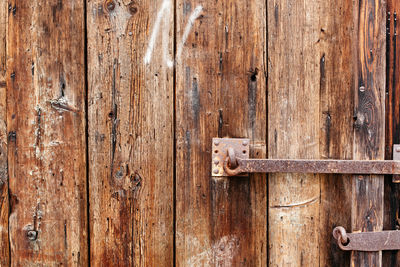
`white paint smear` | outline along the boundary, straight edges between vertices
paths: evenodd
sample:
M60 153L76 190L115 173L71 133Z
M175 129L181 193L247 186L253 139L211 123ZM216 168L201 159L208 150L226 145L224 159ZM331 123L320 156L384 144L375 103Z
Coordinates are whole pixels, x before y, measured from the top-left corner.
M174 61L169 58L168 51L168 38L170 27L169 22L169 18L171 13L172 7L172 0L164 0L160 9L157 14L157 17L154 25L152 31L146 52L144 58L144 64L150 64L154 47L156 44L157 37L159 34L162 23L163 23L161 40L162 46L163 59L169 68L173 67ZM176 58L179 58L182 53L183 48L185 44L195 20L199 17L203 9L199 4L195 9L190 16L177 50L177 54Z
M157 36L160 29L160 25L162 21L164 12L169 10L171 7L171 1L169 0L164 0L160 9L157 15L157 18L154 26L153 27L147 50L144 59L145 64L149 64L150 62L156 39Z
M199 5L200 6L197 6L190 16L188 22L186 26L180 43L178 47L176 58L179 59L181 54L182 54L183 47L185 44L191 30L194 24L194 21L200 16L203 9L203 7Z

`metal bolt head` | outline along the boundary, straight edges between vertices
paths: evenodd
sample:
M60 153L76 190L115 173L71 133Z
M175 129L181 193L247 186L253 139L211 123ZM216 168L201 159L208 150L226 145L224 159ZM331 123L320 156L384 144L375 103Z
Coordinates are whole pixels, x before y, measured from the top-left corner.
M248 141L246 140L244 141L243 141L242 145L245 146L249 145L248 144Z
M213 173L216 174L220 173L219 172L219 169L215 168L214 170L213 168Z
M33 230L31 230L27 232L27 238L31 241L35 241L37 238L37 231Z
M218 159L214 159L214 161L213 161L215 165L218 165L219 164L219 160Z
M215 146L218 146L220 142L219 140L215 140L214 143Z
M400 147L397 147L396 150L396 152L400 152Z

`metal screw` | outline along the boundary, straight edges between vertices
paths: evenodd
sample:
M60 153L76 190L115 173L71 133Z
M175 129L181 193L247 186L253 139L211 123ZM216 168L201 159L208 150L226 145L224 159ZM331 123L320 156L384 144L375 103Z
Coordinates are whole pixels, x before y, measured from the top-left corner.
M214 143L215 146L218 146L220 142L219 140L215 140Z
M27 232L27 238L31 241L35 241L37 238L37 231L33 230L31 230Z
M365 88L366 87L362 86L359 88L360 92L364 92L365 90Z
M219 169L215 168L213 171L214 174L218 174L219 173Z
M214 163L215 165L219 164L219 160L218 159L214 159Z
M396 150L396 152L400 152L400 147L397 147Z
M248 141L246 140L247 141L243 141L242 145L245 146L249 145L248 144Z

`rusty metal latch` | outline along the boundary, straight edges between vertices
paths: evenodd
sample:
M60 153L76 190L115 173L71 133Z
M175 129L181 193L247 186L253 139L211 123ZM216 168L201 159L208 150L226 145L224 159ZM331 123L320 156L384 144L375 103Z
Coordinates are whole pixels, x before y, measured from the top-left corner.
M395 160L336 160L332 159L326 160L302 159L249 159L250 149L250 139L228 138L213 138L212 149L212 169L211 167L212 176L230 176L245 175L248 173L327 173L350 174L400 174L400 145L394 145L393 156Z
M372 252L372 251L391 250L400 250L400 231L394 230L390 231L370 232L364 232L346 233L346 231L343 227L339 226L333 229L333 235L336 240L339 247L343 250L367 251Z

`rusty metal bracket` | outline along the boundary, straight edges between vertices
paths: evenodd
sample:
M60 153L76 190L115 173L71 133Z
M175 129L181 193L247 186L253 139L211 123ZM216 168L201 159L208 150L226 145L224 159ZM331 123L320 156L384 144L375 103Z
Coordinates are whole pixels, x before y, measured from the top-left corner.
M333 160L297 159L249 159L250 148L250 139L226 138L213 138L212 149L212 176L236 176L251 173L326 173L349 174L400 174L400 154L398 160ZM395 149L396 153L400 153L400 149Z
M244 159L249 159L249 151L250 141L249 139L229 138L213 138L212 149L212 176L231 176L225 172L224 165L228 156L232 159L232 163L228 165L233 168L237 167L237 158ZM249 176L246 174L241 172L240 176Z
M346 231L343 227L339 226L333 230L333 235L336 240L339 247L343 250L367 251L372 252L372 251L391 250L400 250L400 231L395 230L391 231L371 232L366 232L346 233Z

